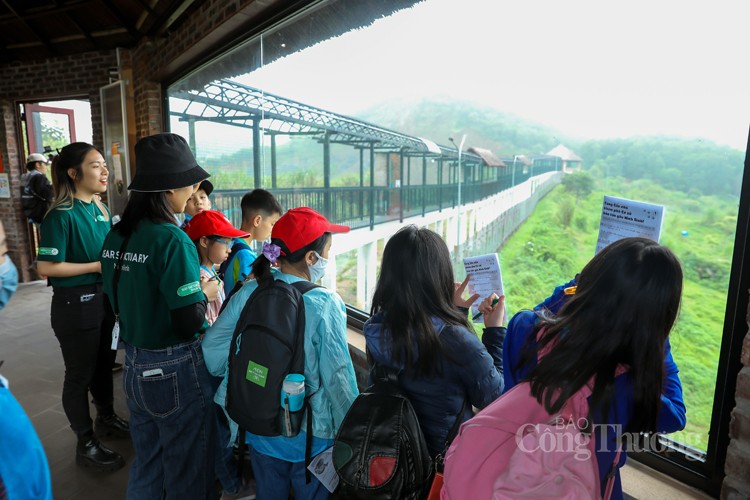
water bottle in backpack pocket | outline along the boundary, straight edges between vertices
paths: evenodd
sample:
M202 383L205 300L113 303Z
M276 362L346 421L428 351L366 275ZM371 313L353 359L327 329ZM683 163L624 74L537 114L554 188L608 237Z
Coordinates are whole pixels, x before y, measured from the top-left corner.
M291 437L295 436L299 433L304 415L305 385L305 379L303 374L292 373L287 375L284 379L281 392L281 409L278 416L279 421L278 425L281 435L287 437Z

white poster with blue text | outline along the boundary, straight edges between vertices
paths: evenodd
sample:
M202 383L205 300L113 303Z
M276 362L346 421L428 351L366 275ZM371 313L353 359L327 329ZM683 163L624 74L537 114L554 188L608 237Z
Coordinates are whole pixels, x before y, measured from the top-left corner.
M664 206L609 196L604 196L599 233L596 250L596 254L608 245L620 239L628 237L643 237L659 242L664 212Z

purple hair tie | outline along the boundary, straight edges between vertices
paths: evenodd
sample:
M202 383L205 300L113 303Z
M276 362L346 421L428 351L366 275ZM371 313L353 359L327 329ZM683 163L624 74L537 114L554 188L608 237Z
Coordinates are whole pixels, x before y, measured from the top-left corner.
M263 249L262 253L272 264L276 264L276 259L280 256L281 248L274 244L270 244L264 241L263 245Z

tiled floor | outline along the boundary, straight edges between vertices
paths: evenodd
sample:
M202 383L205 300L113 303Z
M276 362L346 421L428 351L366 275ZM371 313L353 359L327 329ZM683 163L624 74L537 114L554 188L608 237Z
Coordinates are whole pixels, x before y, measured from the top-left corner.
M102 442L123 455L127 463L125 468L111 473L98 473L79 467L75 463L75 451L76 439L70 428L62 408L61 397L64 368L59 345L51 329L49 315L52 290L43 282L34 282L21 285L6 307L0 313L0 359L5 360L0 371L8 379L11 391L29 416L45 448L50 468L55 499L115 500L125 498L128 469L134 454L130 440L107 440ZM114 375L116 412L127 419L127 412L122 391L121 372ZM95 416L93 405L90 413ZM118 359L122 357L122 352L118 352Z

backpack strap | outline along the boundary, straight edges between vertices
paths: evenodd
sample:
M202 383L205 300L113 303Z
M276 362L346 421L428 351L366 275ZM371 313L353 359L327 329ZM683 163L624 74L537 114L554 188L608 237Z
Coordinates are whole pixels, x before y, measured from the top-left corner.
M313 431L312 426L312 419L313 417L311 407L309 403L309 397L306 397L304 401L304 406L307 413L307 423L305 449L305 476L306 484L309 484L311 480L311 474L309 468L312 458L311 454L312 450ZM306 280L302 280L290 284L299 291L301 295L303 295L314 288L318 288L321 286Z
M219 267L219 271L218 271L221 276L222 280L225 280L225 275L228 268L229 263L237 253L239 249L247 247L245 246L247 245L238 241L235 241L230 249L230 253L225 261L221 263ZM238 280L240 282L244 280Z
M402 370L397 370L381 364L376 361L373 361L372 373L373 385L392 384L398 387L398 377Z
M607 474L607 482L604 494L603 495L602 500L610 500L614 486L615 479L622 450L622 446L619 446L614 460L610 470Z
M311 480L311 474L309 467L312 460L311 452L312 452L313 431L312 426L312 412L308 397L306 397L304 401L304 406L308 416L307 423L305 449L305 478L306 484L309 484Z
M321 285L318 285L307 280L301 280L290 284L299 291L303 295L309 291L315 288L322 288Z
M469 405L468 399L464 399L460 410L453 425L446 438L444 449L434 459L435 471L442 474L444 467L444 458L450 446L457 435L462 422L462 417Z
M42 196L39 192L39 188L38 184L42 177L47 177L42 173L35 175L31 176L28 183L29 192L36 198L47 203L47 199Z
M571 396L560 411L560 413L577 414L582 414L583 410L586 410L585 414L588 419L588 397L591 395L593 386L596 378L592 376L588 383L584 384L578 392ZM603 500L609 500L613 490L623 446L619 446L610 469L606 476L607 481L604 493L602 497ZM617 365L615 372L615 378L628 371L628 366L621 363ZM551 350L552 346L548 343L544 348L538 352L538 359L540 359ZM537 343L542 337L545 329L541 328L537 335Z

